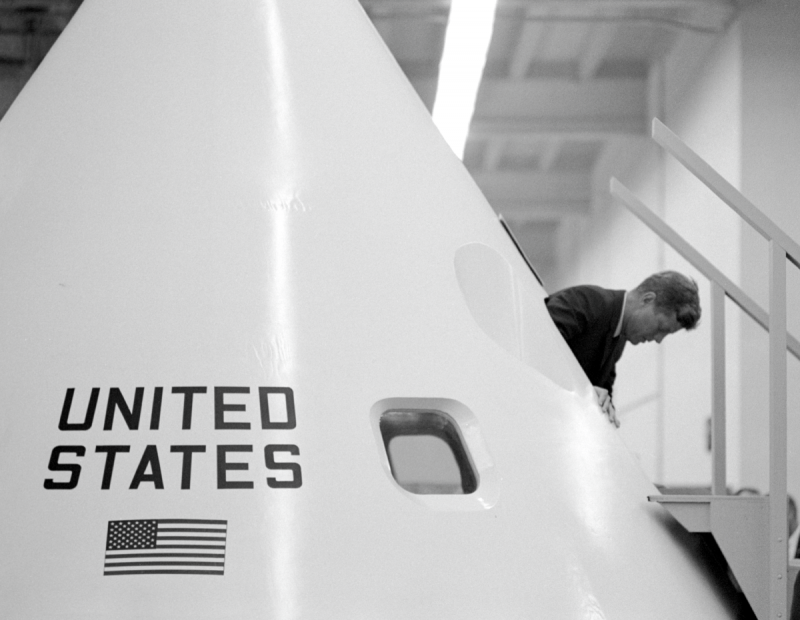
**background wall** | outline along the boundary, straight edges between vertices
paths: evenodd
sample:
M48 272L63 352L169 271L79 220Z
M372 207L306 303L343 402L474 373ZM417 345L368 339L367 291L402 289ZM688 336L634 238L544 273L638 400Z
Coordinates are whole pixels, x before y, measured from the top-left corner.
M745 9L743 17L720 38L701 34L670 56L651 76L651 110L713 167L785 229L795 239L800 241L800 216L795 202L800 193L800 5L766 1ZM653 271L675 268L698 280L705 316L697 330L672 336L661 345L629 346L619 365L616 401L622 416L622 434L649 475L657 482L674 485L710 485L711 463L707 442L707 423L711 413L710 290L708 282L622 207L611 203L610 198L593 205L591 217L571 222L564 230L569 242L554 289L587 281L614 288L631 288ZM613 170L597 170L596 183L606 185L613 174L722 271L768 309L767 244L678 163L649 140L645 144L631 143L628 163ZM768 360L766 332L729 302L726 319L727 338L728 478L730 487L754 486L765 493L768 489ZM789 370L790 446L789 491L800 497L799 457L791 447L800 443L800 424L797 413L800 402L800 365L792 357ZM800 274L789 264L789 330L800 335Z
M795 240L800 240L800 214L797 203L800 192L800 66L800 7L796 3L772 2L759 10L746 12L741 19L742 37L742 191ZM743 432L747 439L742 451L742 467L743 483L763 489L768 488L768 379L764 370L768 362L768 343L765 332L748 320L742 322L741 337L743 350L741 390L742 396ZM742 232L742 285L764 308L768 308L768 251L766 242L746 225ZM798 411L800 406L800 364L790 355L789 368L789 490L796 498L800 497L800 463ZM800 277L796 268L791 265L787 268L789 286L788 303L789 329L796 337L800 332Z

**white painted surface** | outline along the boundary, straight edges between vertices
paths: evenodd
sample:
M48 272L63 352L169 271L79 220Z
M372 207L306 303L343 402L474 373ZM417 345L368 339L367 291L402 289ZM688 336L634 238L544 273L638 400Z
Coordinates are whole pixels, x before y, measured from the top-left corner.
M531 302L523 330L534 330L541 350L510 354L475 322L456 275L459 248L481 243L506 260L525 295L544 296L473 183L438 134L356 3L310 0L172 1L88 0L0 125L0 351L0 506L0 617L14 619L431 618L538 617L568 619L729 617L714 592L664 524L664 512L645 500L654 492L615 430L597 411L590 387L573 363L559 366L576 387L569 391L549 377L546 361L568 351L542 305ZM478 424L461 430L483 447L475 459L494 468L496 499L480 510L434 509L408 497L388 478L370 417L376 402L399 398L448 399L469 408ZM224 575L102 575L108 521L153 518L215 519L228 521ZM297 428L262 431L258 387L292 388ZM110 390L117 387L130 405L138 388L143 387L140 429L130 431L117 411L110 430L103 429ZM84 446L86 455L63 454L61 462L82 465L75 489L45 489L45 479L64 483L71 474L47 470L52 451L56 445ZM90 430L59 431L61 408L69 388L75 388L70 423L80 422L93 388L100 388L96 416ZM295 445L299 454L282 451L275 460L300 464L302 487L275 488L298 474L265 466L265 445ZM101 490L105 459L95 446L130 445L130 452L118 454L108 490ZM218 445L253 447L227 453L229 483L252 483L253 488L219 488ZM182 459L170 446L206 446L194 456L190 489L181 489ZM152 461L131 485L147 445L158 449L164 489L157 489ZM188 430L182 386L199 386ZM159 428L151 431L155 388L164 387ZM220 392L215 413L215 387L250 389ZM508 311L498 296L496 314Z
M797 34L800 23L800 6L794 4L767 3L744 16L741 24L743 57L742 192L796 241L800 240L800 218L797 207L800 179L796 172L799 160L800 123L797 112L797 102L800 95L800 43ZM768 361L768 337L764 331L748 323L743 323L741 333L743 347L747 352L742 361L742 407L748 414L743 420L743 474L745 483L766 490L768 485L769 384L764 370ZM763 238L748 227L744 227L741 240L743 284L758 302L768 307L769 249ZM796 412L800 406L800 364L789 355L788 375L789 431L787 437L789 452L789 492L800 499L800 426ZM796 336L800 333L800 271L790 263L787 267L787 315L789 332Z
M696 330L672 335L660 345L628 347L618 365L615 399L622 412L621 431L631 449L640 456L643 468L653 480L662 484L709 486L711 482L711 463L706 441L706 422L711 414L710 309L709 282L620 205L597 204L592 216L582 225L579 247L563 284L595 283L612 288L632 288L652 272L671 268L697 279L704 315ZM673 131L733 184L738 186L741 154L741 61L737 26L710 46L708 34L687 37L686 50L678 49L665 65L662 106L665 120ZM736 216L701 183L650 139L638 148L639 157L626 169L613 172L627 187L732 280L740 283L740 224ZM739 482L739 321L739 310L728 310L728 385L729 481L735 487ZM608 176L596 181L608 186ZM705 53L698 61L697 48Z

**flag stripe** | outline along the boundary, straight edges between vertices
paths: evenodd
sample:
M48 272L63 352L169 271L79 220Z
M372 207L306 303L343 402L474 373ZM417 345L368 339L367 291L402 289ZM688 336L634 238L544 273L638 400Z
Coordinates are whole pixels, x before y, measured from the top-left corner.
M220 549L224 550L226 545L190 545L168 544L160 544L156 547L159 549Z
M227 539L224 537L194 536L162 536L160 535L156 538L159 540L172 540L183 541L181 540L190 541L194 540L199 541L208 541L223 542Z
M197 557L220 558L224 559L225 555L224 554L202 553L128 553L124 554L109 554L105 557L110 560L122 558L147 557Z
M177 561L164 561L160 562L154 561L152 562L124 562L114 563L113 565L109 565L108 568L111 568L127 566L224 566L224 563L218 562L199 562Z
M178 570L156 569L141 569L142 570L109 571L105 571L104 575L110 576L142 574L191 574L214 575L224 576L224 571L200 570Z
M154 520L164 524L190 524L194 523L203 524L214 524L223 525L227 526L227 520L212 520L190 519L154 519Z
M203 529L199 528L172 528L160 527L158 532L166 532L175 533L180 532L203 533L225 533L227 528L207 528Z

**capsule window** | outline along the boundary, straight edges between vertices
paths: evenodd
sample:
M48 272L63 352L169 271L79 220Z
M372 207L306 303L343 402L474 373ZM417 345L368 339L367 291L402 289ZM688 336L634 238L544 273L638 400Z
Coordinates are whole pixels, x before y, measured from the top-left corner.
M478 487L478 478L457 425L451 417L440 411L404 410L389 410L381 415L379 424L392 475L400 486L411 493L423 495L456 495L473 493Z

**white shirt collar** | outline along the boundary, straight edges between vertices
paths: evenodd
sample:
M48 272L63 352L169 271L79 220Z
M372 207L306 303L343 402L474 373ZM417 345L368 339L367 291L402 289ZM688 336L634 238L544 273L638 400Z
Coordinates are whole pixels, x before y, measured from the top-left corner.
M619 320L614 335L615 338L620 336L622 327L624 314L627 297L627 291L623 298L623 304Z

